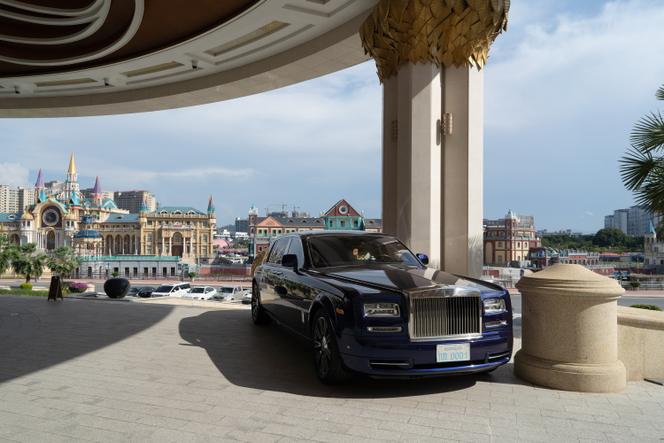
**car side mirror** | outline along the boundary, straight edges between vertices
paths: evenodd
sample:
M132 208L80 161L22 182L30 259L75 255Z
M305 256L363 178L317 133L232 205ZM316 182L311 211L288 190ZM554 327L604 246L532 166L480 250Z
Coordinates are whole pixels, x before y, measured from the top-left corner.
M299 270L297 255L293 254L285 254L282 258L281 262L282 266L293 269L295 271Z
M421 253L417 253L416 255L419 260L425 265L428 265L429 261L429 257L425 254Z

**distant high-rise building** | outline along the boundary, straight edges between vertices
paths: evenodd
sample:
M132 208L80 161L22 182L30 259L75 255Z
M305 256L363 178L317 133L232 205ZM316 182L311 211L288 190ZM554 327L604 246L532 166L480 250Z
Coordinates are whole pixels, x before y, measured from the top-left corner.
M35 192L34 188L27 188L19 187L17 190L18 208L18 212L23 212L26 208L35 204Z
M44 183L44 191L46 195L57 195L63 192L64 191L65 183L61 181L53 180L54 181L49 181Z
M147 212L152 212L156 211L157 203L155 196L151 192L143 190L134 190L132 191L115 191L113 197L115 203L119 208L128 210L131 213L139 213L142 205L145 205Z
M0 185L0 213L16 213L21 212L28 206L34 204L34 189L21 187L13 188L8 185Z
M627 235L634 236L641 236L646 235L649 231L649 225L655 221L655 217L649 212L641 206L634 206L624 209L616 209L613 214L605 216L605 220L604 227L618 229Z
M248 219L242 219L238 217L235 220L234 232L243 232L247 233L249 229L249 223Z
M18 197L17 190L12 188L8 185L0 185L0 212L5 213L14 213L18 212Z

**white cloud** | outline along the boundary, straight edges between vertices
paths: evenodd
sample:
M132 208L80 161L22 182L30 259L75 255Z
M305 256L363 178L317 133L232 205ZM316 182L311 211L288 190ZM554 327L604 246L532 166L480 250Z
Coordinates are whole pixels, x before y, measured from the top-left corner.
M658 56L664 52L664 40L661 35L664 21L664 5L660 2L634 1L618 1L605 4L599 14L587 17L558 15L553 25L547 22L534 23L526 27L519 44L513 48L513 53L501 52L501 56L487 66L487 99L486 122L489 127L512 130L542 126L544 121L549 128L554 128L559 121L567 123L579 118L591 118L599 110L610 110L642 103L644 97L653 98L655 89L664 81L664 58Z
M28 186L28 178L29 170L18 163L0 162L0 184L5 184L13 187L20 186Z
M204 180L205 181L213 180L230 179L242 181L250 179L257 173L253 168L236 169L232 169L220 167L203 167L191 169L182 169L178 170L176 165L163 171L145 170L138 169L134 170L121 168L112 168L97 170L95 171L105 177L110 177L109 184L119 186L127 186L154 185L161 181L177 181L188 182Z
M337 73L266 93L207 105L140 114L58 119L0 119L0 146L11 147L16 159L31 169L33 175L40 166L47 169L47 180L64 178L69 152L75 152L82 187L91 186L98 174L105 190L150 189L162 203L201 206L212 193L221 208L236 208L232 213L219 213L220 221L246 215L246 209L252 202L261 207L283 202L314 212L344 197L372 217L380 216L379 200L382 99L373 61Z
M545 15L532 9L537 2L514 2L519 25L497 39L491 60L486 69L485 124L485 205L488 213L503 211L518 194L518 199L533 202L533 212L540 227L551 229L570 229L594 232L602 226L602 215L633 204L633 197L622 185L619 173L619 160L629 145L629 134L635 122L648 112L664 106L653 95L664 80L664 40L661 33L664 20L664 2L652 0L621 0L602 3L545 0Z

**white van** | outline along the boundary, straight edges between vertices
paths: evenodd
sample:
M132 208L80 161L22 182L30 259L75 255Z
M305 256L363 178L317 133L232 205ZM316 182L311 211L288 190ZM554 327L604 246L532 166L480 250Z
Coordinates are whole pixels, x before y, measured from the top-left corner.
M152 297L167 296L181 297L184 294L188 293L191 287L189 283L170 283L159 286L156 290L152 292Z

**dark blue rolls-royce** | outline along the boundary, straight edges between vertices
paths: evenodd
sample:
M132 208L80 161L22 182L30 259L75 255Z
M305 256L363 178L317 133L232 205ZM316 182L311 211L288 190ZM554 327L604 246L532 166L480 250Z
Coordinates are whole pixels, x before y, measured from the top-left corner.
M273 242L262 264L256 267L253 280L252 317L255 324L265 324L272 320L313 341L314 363L318 377L324 382L335 382L346 378L352 372L391 377L433 376L464 373L488 372L509 361L512 353L512 314L509 293L501 287L476 279L454 275L426 267L427 256L414 254L396 238L386 235L361 232L340 232L321 231L283 235Z

